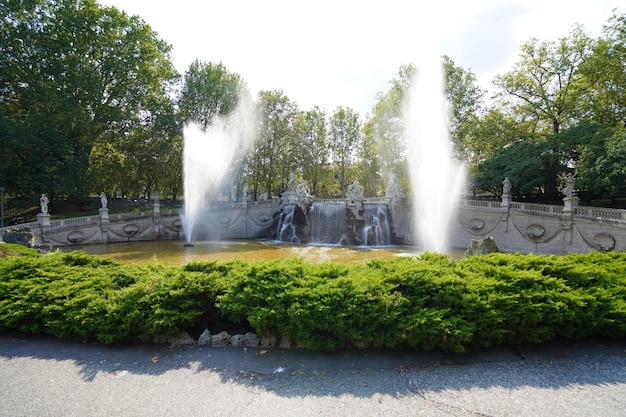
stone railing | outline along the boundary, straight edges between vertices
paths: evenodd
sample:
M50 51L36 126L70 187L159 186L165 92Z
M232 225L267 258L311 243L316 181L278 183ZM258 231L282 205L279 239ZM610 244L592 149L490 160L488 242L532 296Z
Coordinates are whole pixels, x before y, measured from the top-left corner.
M462 207L477 208L493 209L500 210L501 208L501 202L492 201L474 200L461 200L458 204Z
M125 221L150 217L152 217L154 213L152 210L149 211L133 212L113 214L109 215L110 221ZM99 216L94 216L97 218Z
M529 203L511 202L508 209L512 210L532 214L538 214L559 215L563 214L563 206L549 205L545 204Z
M605 208L582 206L576 206L573 210L574 217L597 220L626 221L626 210ZM514 202L509 202L508 210L530 214L558 216L564 214L564 207L559 205L553 205L532 203ZM500 202L476 200L463 200L459 202L460 208L474 208L492 210L499 210L503 208Z
M586 218L604 220L613 220L622 221L626 220L626 210L612 209L605 208L585 207L576 207L574 212L577 217L581 217Z

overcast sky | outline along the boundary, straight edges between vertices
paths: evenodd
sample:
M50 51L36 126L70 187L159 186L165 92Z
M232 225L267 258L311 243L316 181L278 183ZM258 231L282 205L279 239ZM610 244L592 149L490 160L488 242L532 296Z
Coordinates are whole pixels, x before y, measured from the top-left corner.
M304 110L318 105L331 113L338 106L351 107L363 116L372 110L378 92L386 91L401 65L419 62L421 50L437 44L441 54L446 54L459 66L474 73L483 89L490 89L493 76L507 72L517 59L520 44L534 37L545 41L567 36L574 24L579 23L596 38L616 7L626 13L622 0L434 0L432 5L421 5L421 1L399 0L304 0L97 0L104 5L111 5L141 17L164 40L173 46L172 59L181 75L195 59L223 63L229 71L240 74L254 95L261 90L281 89Z

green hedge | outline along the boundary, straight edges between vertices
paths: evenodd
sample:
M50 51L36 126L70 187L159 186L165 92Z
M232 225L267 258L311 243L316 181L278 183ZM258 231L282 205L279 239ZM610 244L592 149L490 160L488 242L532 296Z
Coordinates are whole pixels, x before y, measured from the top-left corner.
M78 252L35 256L11 256L0 259L0 330L16 330L29 333L51 333L63 337L114 343L125 341L149 340L154 336L213 325L250 325L261 336L289 337L295 344L318 350L332 350L344 347L369 345L418 350L439 349L458 353L471 346L489 346L507 343L537 343L557 338L626 337L626 253L595 253L583 255L554 256L497 254L451 261L445 255L431 254L387 260L374 260L364 265L312 264L299 259L262 262L193 262L183 266L165 266L155 263L145 266L130 266Z

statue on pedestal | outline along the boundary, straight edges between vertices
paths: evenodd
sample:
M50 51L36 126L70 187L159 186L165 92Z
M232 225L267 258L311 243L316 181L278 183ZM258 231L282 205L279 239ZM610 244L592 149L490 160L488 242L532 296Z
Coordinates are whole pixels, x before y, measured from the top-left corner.
M41 213L44 214L48 214L48 208L49 200L44 192L43 194L42 192L40 199L40 203Z
M101 208L105 208L106 209L108 205L108 200L106 194L103 192L99 195L101 203Z
M290 173L289 178L287 185L287 191L297 191L298 184L295 176L292 171L292 173Z
M364 191L364 187L359 184L358 180L355 179L353 183L349 185L347 190L346 197L351 200L365 200Z
M570 173L568 173L565 178L565 186L561 191L565 196L565 198L573 198L574 189L575 183L575 176Z
M503 184L503 195L510 195L511 191L512 185L508 177L505 177L505 178L502 184Z

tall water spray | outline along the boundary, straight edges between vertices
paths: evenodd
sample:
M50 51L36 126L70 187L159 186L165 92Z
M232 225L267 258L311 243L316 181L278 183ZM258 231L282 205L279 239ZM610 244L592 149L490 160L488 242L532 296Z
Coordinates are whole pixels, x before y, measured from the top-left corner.
M255 108L251 100L244 95L240 95L237 107L230 115L215 117L206 129L196 123L187 124L183 130L184 144L183 160L184 178L184 212L181 218L186 240L188 244L194 239L199 224L202 219L210 216L208 205L211 198L216 194L219 187L231 168L236 157L242 155L253 144L256 137L254 128L255 114Z
M447 232L465 178L464 169L456 164L453 153L453 146L449 134L449 107L444 94L444 77L441 59L435 47L423 52L417 65L410 92L405 100L404 107L404 121L408 160L413 199L413 228L417 246L424 251L444 252L448 249Z

